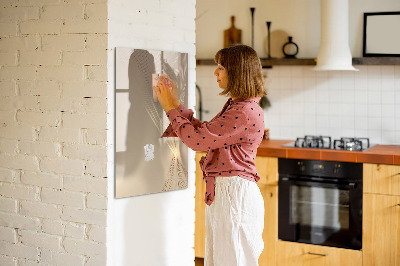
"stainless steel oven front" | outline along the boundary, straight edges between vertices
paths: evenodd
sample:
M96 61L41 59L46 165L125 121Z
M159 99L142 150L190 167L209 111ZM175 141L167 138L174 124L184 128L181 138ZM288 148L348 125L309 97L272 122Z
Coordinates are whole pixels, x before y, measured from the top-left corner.
M357 163L326 161L287 159L279 158L278 163L279 178L278 209L278 238L282 240L328 246L360 250L362 246L362 177L363 171L362 164Z

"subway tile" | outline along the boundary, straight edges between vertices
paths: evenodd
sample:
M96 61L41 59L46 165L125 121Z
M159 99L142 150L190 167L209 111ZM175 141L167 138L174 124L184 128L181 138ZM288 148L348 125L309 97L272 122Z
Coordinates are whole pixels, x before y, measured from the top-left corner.
M395 131L396 125L395 126L395 121L394 117L389 117L391 118L385 117L383 117L382 120L382 132L387 131Z
M395 115L395 106L391 104L385 104L381 106L382 110L382 117L394 117Z
M395 100L395 92L393 91L382 91L382 95L381 102L383 105L386 104L394 104Z
M356 132L363 132L367 131L368 127L368 118L366 117L357 117L356 115L355 120L355 126Z
M381 91L368 91L368 104L381 104Z
M381 105L377 104L372 104L368 105L368 108L367 113L368 117L372 118L381 117L382 114Z

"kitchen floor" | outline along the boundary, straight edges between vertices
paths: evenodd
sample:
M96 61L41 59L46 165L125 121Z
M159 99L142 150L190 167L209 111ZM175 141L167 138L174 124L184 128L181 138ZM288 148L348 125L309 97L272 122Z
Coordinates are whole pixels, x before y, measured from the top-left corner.
M195 261L195 266L204 266L204 259L202 258L197 258L196 256Z

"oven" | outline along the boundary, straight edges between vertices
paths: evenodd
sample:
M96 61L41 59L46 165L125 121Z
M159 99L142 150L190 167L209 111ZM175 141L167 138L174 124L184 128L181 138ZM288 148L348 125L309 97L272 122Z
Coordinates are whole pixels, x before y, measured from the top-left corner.
M278 207L278 238L281 240L351 249L361 250L362 246L362 177L363 171L362 164L356 163L310 160L287 159L279 158L278 163L279 180Z

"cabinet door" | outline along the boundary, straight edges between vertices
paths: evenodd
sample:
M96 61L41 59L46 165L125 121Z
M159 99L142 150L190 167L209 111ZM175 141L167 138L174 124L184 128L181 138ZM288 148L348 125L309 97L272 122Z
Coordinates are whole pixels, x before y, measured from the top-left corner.
M195 197L195 257L204 258L205 254L205 208L204 197L206 189L205 187L205 183L203 180L203 174L199 166L199 161L201 157L206 155L206 153L202 153L198 152L195 157L196 163L196 177L195 184L196 188Z
M278 159L276 158L270 157L258 156L255 158L255 162L257 170L257 171L261 177L259 181L258 180L258 184L267 185L277 185L278 183Z
M278 241L277 248L277 265L280 266L347 266L362 266L362 252L360 251L345 249L329 247L282 241Z
M259 259L259 266L267 266L276 265L276 260L275 256L276 254L277 232L277 220L278 188L277 186L273 186L259 185L264 201L265 214L264 217L264 228L263 233L264 249Z
M363 199L363 266L379 266L381 265L400 266L400 196L395 196L371 194L364 194Z
M400 166L393 165L373 164L363 164L363 187L364 193L374 193L392 195L400 195Z

